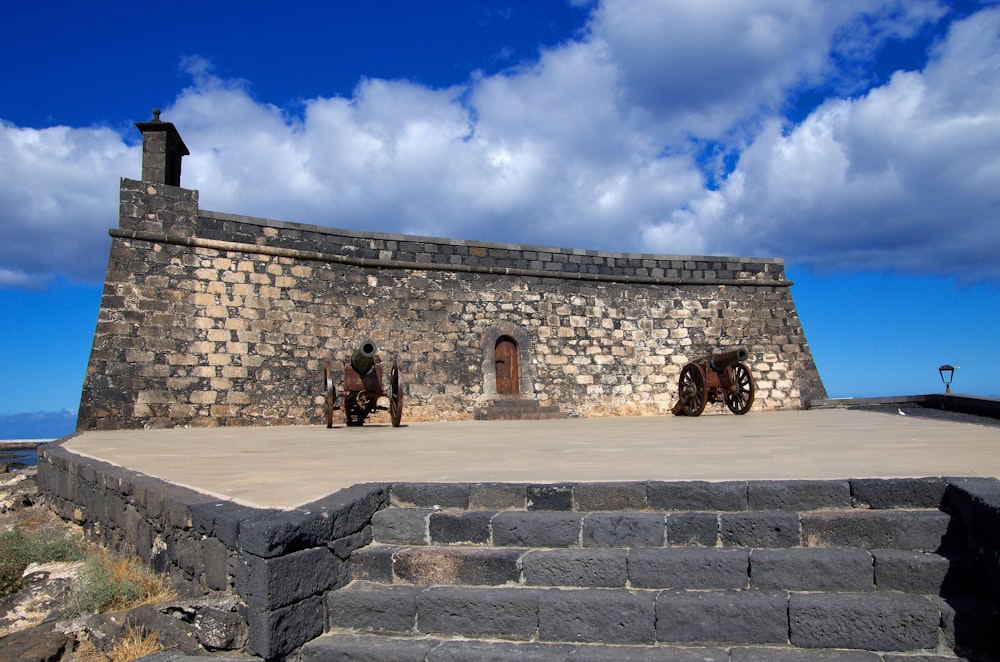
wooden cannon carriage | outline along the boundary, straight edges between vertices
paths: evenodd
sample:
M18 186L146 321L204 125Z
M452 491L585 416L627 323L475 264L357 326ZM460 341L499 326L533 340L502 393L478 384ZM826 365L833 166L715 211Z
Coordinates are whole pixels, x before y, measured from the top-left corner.
M685 365L681 372L679 380L679 401L672 409L673 414L678 415L699 416L709 402L718 403L723 401L734 414L743 415L749 411L754 401L756 386L749 368L743 361L747 360L749 353L744 347L739 347L731 351L697 358Z
M399 427L402 417L402 383L397 362L393 362L387 386L383 386L383 369L381 359L376 353L377 349L373 340L366 340L344 363L343 377L340 383L340 396L335 385L331 360L326 362L323 385L326 398L326 421L328 429L333 426L333 411L343 409L345 413L345 423L349 426L362 426L369 415L376 411L389 411L392 427Z

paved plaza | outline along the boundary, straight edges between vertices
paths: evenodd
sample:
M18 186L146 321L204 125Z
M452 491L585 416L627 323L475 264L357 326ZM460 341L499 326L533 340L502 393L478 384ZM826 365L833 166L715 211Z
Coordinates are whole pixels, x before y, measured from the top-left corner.
M752 413L742 417L720 412L695 418L666 416L599 418L538 421L468 421L408 423L399 428L377 423L358 428L321 426L97 431L81 433L64 445L66 450L141 472L194 490L255 507L292 509L357 483L413 481L558 483L587 481L821 479L877 477L970 476L1000 477L1000 427L957 420L839 409Z

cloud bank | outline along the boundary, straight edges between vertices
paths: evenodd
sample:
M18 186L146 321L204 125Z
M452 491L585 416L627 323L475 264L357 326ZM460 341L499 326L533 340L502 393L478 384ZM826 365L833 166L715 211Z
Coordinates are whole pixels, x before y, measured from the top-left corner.
M162 114L176 124L192 153L184 162L183 186L200 190L202 208L357 229L633 252L775 256L823 271L869 270L953 276L965 281L1000 281L1000 9L992 5L957 21L934 1L784 0L778 2L603 0L593 8L585 35L541 52L535 61L492 76L474 72L452 87L432 88L404 81L362 79L350 97L316 97L292 113L254 98L246 81L220 79L198 58L188 64L193 81ZM29 129L0 122L0 285L26 288L59 276L100 282L107 257L107 229L117 224L117 178L138 177L141 158L137 132L124 135L103 127ZM871 64L883 44L910 39L942 22L951 21L919 70L899 71L879 82ZM803 112L799 100L810 93L826 99Z

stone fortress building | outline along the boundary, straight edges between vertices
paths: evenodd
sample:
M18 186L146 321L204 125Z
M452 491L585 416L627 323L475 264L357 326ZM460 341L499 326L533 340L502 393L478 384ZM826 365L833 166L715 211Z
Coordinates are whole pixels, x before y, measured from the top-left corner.
M679 371L691 359L738 345L747 346L757 389L754 409L790 409L827 396L805 338L781 259L630 254L352 231L201 210L198 191L181 188L181 159L189 153L175 126L155 117L136 125L143 134L142 181L122 179L119 226L114 229L104 291L79 410L78 429L316 424L324 421L323 369L329 359L338 375L343 361L362 341L374 340L384 361L398 361L404 382L404 421L516 417L666 414L676 400Z

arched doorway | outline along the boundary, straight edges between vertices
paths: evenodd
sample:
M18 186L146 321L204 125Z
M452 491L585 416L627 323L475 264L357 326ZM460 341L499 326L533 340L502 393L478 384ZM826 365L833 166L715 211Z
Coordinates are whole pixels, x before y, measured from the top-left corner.
M494 354L496 381L496 394L516 394L520 392L519 386L520 380L518 358L518 346L514 339L505 335L497 339L495 346Z

